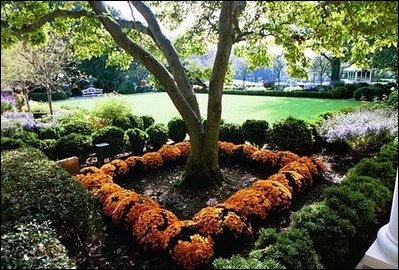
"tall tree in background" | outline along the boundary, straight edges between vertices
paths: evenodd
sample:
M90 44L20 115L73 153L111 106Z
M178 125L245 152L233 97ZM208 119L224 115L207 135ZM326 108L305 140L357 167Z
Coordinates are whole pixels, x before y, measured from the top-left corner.
M183 183L189 186L208 186L220 182L223 178L218 166L217 143L222 109L221 104L223 84L228 67L231 50L234 43L246 42L238 51L248 60L250 70L270 62L267 51L267 45L273 42L284 47L284 54L288 64L288 71L303 74L308 62L303 52L308 47L318 52L327 51L339 57L342 52L343 39L354 43L351 54L353 59L360 62L370 49L383 46L397 46L397 2L378 2L331 1L313 2L309 1L281 2L257 1L218 2L210 1L187 2L129 1L133 15L131 20L116 18L109 12L103 2L89 1L89 6L84 2L2 2L2 47L10 46L21 38L34 44L44 42L49 28L70 36L71 48L76 55L87 58L111 51L110 56L123 65L128 65L133 58L147 68L163 85L186 124L191 142L191 152L186 165ZM210 79L206 127L203 128L197 100L188 76L181 61L193 54L205 53L207 43L217 43L217 51ZM170 28L175 29L186 22L188 14L196 15L190 27L172 43L161 30L160 21ZM363 47L366 37L371 34L376 40L366 51ZM134 12L141 14L146 23L135 20Z
M312 64L311 70L316 73L318 74L319 78L320 86L322 86L323 82L323 78L325 75L329 75L331 71L331 65L329 61L322 56L318 55L320 56L317 56L313 59Z
M283 58L283 55L278 55L275 59L273 65L273 73L277 81L278 88L280 88L280 83L283 71L285 67L285 62Z

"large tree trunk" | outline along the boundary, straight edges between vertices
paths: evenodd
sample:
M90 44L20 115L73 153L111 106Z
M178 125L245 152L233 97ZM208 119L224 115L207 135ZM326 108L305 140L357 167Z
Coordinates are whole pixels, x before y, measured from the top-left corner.
M330 83L333 88L337 83L339 83L341 80L341 68L340 70L341 63L341 59L336 57L335 57L331 59L331 83Z

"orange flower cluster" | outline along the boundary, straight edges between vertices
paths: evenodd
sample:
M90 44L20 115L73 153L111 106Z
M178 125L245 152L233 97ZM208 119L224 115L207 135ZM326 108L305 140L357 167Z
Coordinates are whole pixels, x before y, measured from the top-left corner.
M252 231L251 227L247 220L244 216L239 216L233 212L222 208L212 207L206 207L201 210L194 216L193 221L197 224L199 228L199 232L204 235L210 236L217 235L221 234L227 230L231 232L236 237L243 235L251 235Z
M100 168L100 169L102 173L108 175L112 177L116 176L116 170L117 170L115 166L109 163L105 164Z
M129 210L124 219L125 224L127 224L127 226L134 224L137 222L141 214L148 210L154 209L155 208L159 208L159 205L155 201L150 198L146 196L140 195L138 199L135 201L131 201L132 205Z
M252 188L253 188L262 192L269 199L271 203L272 209L286 209L290 206L292 197L292 195L288 188L286 187L281 183L276 181L266 180L259 180L252 184Z
M128 169L128 164L124 161L120 159L115 159L111 161L110 164L116 167L116 171L117 175L123 175L127 173Z
M88 166L88 167L83 168L80 170L80 174L84 174L84 175L92 173L99 173L100 171L101 170L96 167L92 166Z
M133 205L139 201L142 196L143 198L143 196L133 191L131 191L129 195L124 198L122 198L111 214L111 218L114 223L116 224L127 225L124 221L125 218L128 213Z
M251 145L245 144L239 144L241 145L236 145L232 150L232 154L236 160L237 159L239 161L249 161L251 160L251 156L257 151L260 150L256 147Z
M142 213L136 223L132 224L133 228L133 235L137 238L137 242L153 250L163 250L167 248L169 241L174 235L167 230L172 224L178 221L178 218L171 212L167 210L160 208L153 208ZM172 232L176 232L173 229Z
M143 155L142 157L144 165L146 168L155 169L163 166L163 160L161 155L157 152L151 152Z
M75 176L89 191L94 192L102 187L103 184L108 183L112 183L112 177L101 172L96 172L98 173L88 173L87 175L81 174L79 174Z
M279 159L275 152L274 152L270 150L263 149L257 151L251 156L251 160L256 164L267 170L269 170L273 167L277 166L279 161Z
M300 184L298 190L299 191L308 186L311 186L313 183L313 179L311 171L312 168L309 168L307 163L302 162L298 161L295 161L288 164L281 169L280 169L279 173L281 173L288 175L285 173L289 172L294 179L296 183L298 182L300 177L295 174L291 173L295 172L300 175L303 179Z
M158 151L159 153L162 157L165 162L173 162L180 158L181 156L181 152L179 148L175 146L169 145L164 145Z
M273 181L278 182L285 186L289 191L292 195L293 193L293 189L290 184L289 181L284 174L278 173L270 176L267 180L269 181Z
M218 141L218 149L219 153L224 154L228 156L231 156L233 152L233 148L235 147L235 144L228 142L224 142Z
M103 205L103 210L104 214L108 217L112 217L113 214L115 209L116 209L121 202L123 200L128 197L132 195L132 191L131 191L124 189L120 190L122 191L115 192L109 195L105 201Z
M261 219L266 219L272 206L270 199L261 191L253 188L245 188L238 191L231 196L223 203L216 206L225 208L229 210L233 210L247 217L253 216L258 217Z
M176 246L171 251L173 259L178 263L181 268L186 269L193 269L199 265L208 262L212 257L214 253L213 250L213 240L209 236L205 237L198 234L191 235L189 241L179 240Z
M123 190L123 188L118 185L114 183L105 183L97 190L94 193L101 205L104 205L105 202L110 195L114 193L119 192Z
M299 159L300 157L297 155L289 151L278 151L275 153L277 156L279 165L277 166L282 167L288 164L289 163Z
M181 157L188 157L189 154L191 149L191 145L190 142L186 141L182 142L180 142L174 145L175 146L179 149L181 153Z

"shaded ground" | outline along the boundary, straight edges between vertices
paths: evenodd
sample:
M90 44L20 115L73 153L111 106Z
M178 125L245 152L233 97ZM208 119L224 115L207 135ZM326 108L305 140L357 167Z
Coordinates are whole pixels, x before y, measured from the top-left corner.
M228 183L224 183L221 187L196 194L182 190L174 186L180 178L184 169L184 164L180 163L165 168L129 178L129 180L119 183L122 187L134 190L139 193L147 195L158 201L160 205L176 214L179 219L191 219L196 212L208 205L213 205L224 200L237 190L248 186L258 178L266 179L269 175L253 172L248 168L237 165L228 166L221 163L221 170L228 179ZM170 258L169 254L147 252L141 247L136 244L132 236L123 229L118 228L106 220L107 234L101 254L95 255L93 267L107 269L127 268L134 269L169 269L177 267ZM325 180L315 182L313 186L293 199L290 211L271 214L266 221L261 224L253 224L256 232L259 226L266 227L283 228L289 226L291 212L300 210L303 206L322 199L322 192L328 186L338 181L347 170L351 163L349 159L341 155L331 155L324 154L318 155L325 163L329 169L326 174ZM250 251L252 242L240 243L239 253L244 254ZM256 234L253 239L257 239Z

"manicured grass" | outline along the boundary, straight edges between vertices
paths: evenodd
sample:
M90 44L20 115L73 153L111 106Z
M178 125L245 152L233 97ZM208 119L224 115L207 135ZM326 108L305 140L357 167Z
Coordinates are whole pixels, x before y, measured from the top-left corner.
M351 107L360 105L361 103L354 100L343 100L327 99L305 98L281 97L230 95L223 95L222 118L228 122L241 123L248 119L262 119L272 123L276 120L290 116L307 120L314 120L317 115L323 112L346 107ZM144 93L142 94L123 95L133 107L133 113L140 115L148 114L153 116L157 122L166 123L174 116L179 115L177 110L166 93ZM53 102L58 106L63 105L85 108L90 110L93 109L96 103L101 98L97 97L85 97ZM206 116L207 98L208 94L197 94L198 101L204 118Z

